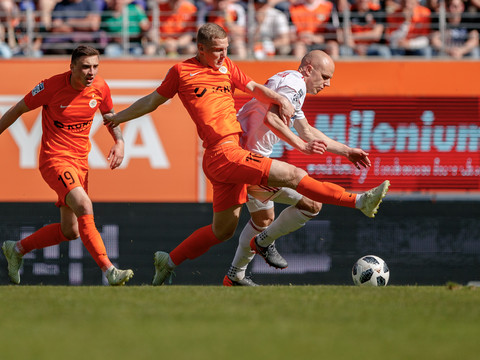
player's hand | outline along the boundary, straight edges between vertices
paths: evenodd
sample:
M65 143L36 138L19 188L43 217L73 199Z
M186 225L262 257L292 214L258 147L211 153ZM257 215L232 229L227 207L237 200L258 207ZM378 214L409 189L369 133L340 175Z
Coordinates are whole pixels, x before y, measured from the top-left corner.
M357 169L366 168L370 167L371 166L371 162L369 158L368 157L369 154L363 150L359 148L351 148L347 156L348 160L350 160L354 165Z
M124 158L124 143L122 140L118 140L112 147L107 158L107 159L110 163L109 162L110 167L112 170L118 168L121 164Z
M116 122L114 113L106 113L104 114L103 115L104 125L112 127L117 127L119 124L119 122Z
M308 155L317 154L323 154L327 149L327 143L324 141L316 139L313 140L305 144L305 148L301 151L304 153Z
M287 126L290 126L290 121L295 112L295 108L287 98L283 96L281 96L281 104L279 109L279 113L280 117L284 122Z

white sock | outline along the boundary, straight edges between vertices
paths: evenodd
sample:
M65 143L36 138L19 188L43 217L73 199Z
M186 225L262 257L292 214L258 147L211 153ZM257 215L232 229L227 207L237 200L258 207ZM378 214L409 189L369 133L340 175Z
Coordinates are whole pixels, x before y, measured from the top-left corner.
M304 226L306 222L310 220L319 213L314 214L307 211L301 210L292 205L282 211L278 217L268 228L258 235L257 240L258 245L265 247L271 244L280 237L290 233Z
M360 193L362 194L357 194L355 201L355 205L356 209L361 209L363 207L364 199L364 193Z
M104 273L107 274L115 268L112 264L111 266L106 269Z
M251 218L243 229L239 237L239 244L236 251L232 264L229 271L227 275L234 280L242 280L245 276L245 272L247 268L249 263L254 259L255 253L251 250L250 246L250 242L253 237L259 234L263 230L267 227L259 227L253 224Z
M173 262L170 257L169 255L167 265L170 269L172 269L176 268L177 265L173 263Z
M21 246L20 241L18 241L15 243L14 250L17 255L24 257L22 256L25 254L21 253L24 251L23 250Z

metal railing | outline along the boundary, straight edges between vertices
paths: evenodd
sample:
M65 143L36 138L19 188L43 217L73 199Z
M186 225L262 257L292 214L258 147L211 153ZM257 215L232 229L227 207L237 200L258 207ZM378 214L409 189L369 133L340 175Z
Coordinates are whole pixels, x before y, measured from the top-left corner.
M121 56L128 56L132 39L128 32L129 25L126 7L123 11L123 21L122 26L123 30L120 35L106 32L102 27L97 31L78 31L70 33L56 33L48 30L40 20L40 12L29 8L19 13L15 28L13 29L7 14L0 12L0 26L3 26L4 37L4 43L10 46L14 54L26 56L34 56L34 54L40 54L39 50L46 55L58 53L68 53L79 43L90 44L103 52L107 45L115 41L121 45L122 51ZM148 41L146 33L142 34L144 40L157 44L161 43L160 24L160 11L155 0L149 0L146 12L151 22L151 29L148 33ZM249 57L254 58L254 26L250 26L255 23L255 9L253 5L253 0L249 0L247 8L247 23L245 35L245 40ZM345 34L349 34L350 18L355 14L347 10L342 13L343 21L335 25L334 22L330 22L329 27L331 31L325 34L325 38L336 39L335 26L343 28ZM442 44L445 44L448 14L445 9L444 1L442 1L439 12L432 16L438 16L438 28L441 34ZM102 19L107 15L112 14L111 10L106 10L101 13ZM440 48L438 56L445 56L444 48ZM383 25L387 30L389 25L386 21ZM2 41L2 31L0 31L0 44ZM474 22L469 21L469 27Z

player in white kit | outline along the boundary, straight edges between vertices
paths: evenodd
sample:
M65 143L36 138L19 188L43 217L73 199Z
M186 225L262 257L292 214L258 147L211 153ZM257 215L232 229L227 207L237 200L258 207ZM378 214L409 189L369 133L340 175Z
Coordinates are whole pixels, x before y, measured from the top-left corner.
M275 74L267 81L266 86L289 99L296 110L288 125L278 116L278 106L269 106L258 101L254 98L244 105L237 114L243 130L242 147L269 158L275 144L282 140L305 154L321 153L326 151L347 157L357 168L372 166L367 153L361 149L349 147L330 138L309 124L302 110L303 104L307 93L315 95L329 85L335 69L333 60L323 51L313 50L303 58L297 71L289 70ZM320 211L322 204L305 197L292 189L284 187L279 188L255 185L248 188L248 200L247 205L251 218L240 234L239 243L231 266L223 281L223 286L258 286L250 278L245 276L246 269L256 253L262 256L269 265L281 269L286 268L288 264L275 248L275 240L304 226L306 222L315 217ZM275 221L274 202L291 205L282 211ZM298 136L289 128L293 126L297 132Z

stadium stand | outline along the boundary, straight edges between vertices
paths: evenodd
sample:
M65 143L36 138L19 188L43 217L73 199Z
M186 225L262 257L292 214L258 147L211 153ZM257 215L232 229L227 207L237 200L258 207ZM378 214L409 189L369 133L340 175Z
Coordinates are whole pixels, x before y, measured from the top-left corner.
M263 21L262 11L281 11L284 28L286 16L290 39L268 49L268 57L300 57L307 49L317 48L324 49L336 58L361 57L375 56L386 59L397 56L411 56L458 59L479 57L479 44L480 10L474 1L428 0L222 0L122 0L123 6L118 6L119 0L2 0L0 4L0 58L45 56L57 54L68 54L77 43L86 43L95 46L104 54L108 45L117 44L116 51L108 53L112 56L139 56L172 57L192 54L192 50L182 45L178 51L171 50L168 39L186 35L193 40L199 24L206 21L222 21L232 37L230 55L238 58L259 59L259 22ZM186 19L177 15L179 5L186 2L199 11ZM314 18L323 20L314 25ZM165 34L166 29L174 33ZM453 50L460 47L464 50Z

